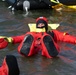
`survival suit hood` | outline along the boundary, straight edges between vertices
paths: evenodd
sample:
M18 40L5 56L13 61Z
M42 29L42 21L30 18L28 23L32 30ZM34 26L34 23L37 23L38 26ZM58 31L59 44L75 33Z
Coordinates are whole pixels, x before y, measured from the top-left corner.
M45 29L47 33L48 27L48 22L47 18L43 17L40 17L36 19L36 28L41 28L39 29L44 28L45 28ZM45 26L38 27L39 22L40 23L43 23L44 25Z

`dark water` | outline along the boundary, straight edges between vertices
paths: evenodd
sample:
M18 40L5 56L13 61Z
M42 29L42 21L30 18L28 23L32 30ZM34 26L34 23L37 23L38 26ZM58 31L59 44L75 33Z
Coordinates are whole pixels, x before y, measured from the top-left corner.
M3 49L0 50L0 64L2 64L3 58L8 54L10 54L15 55L18 61L19 66L21 73L20 71L20 75L76 75L76 45L73 45L65 43L60 43L61 49L61 51L57 58L52 59L48 59L44 57L41 56L39 52L36 56L34 56L29 58L25 57L22 57L17 51L18 44L16 45L9 44L7 48ZM63 11L61 16L58 12L51 10L53 11L49 10L33 10L29 11L29 15L25 17L24 16L25 12L19 11L18 11L14 14L11 13L7 8L3 2L0 2L0 35L3 36L13 36L20 35L25 33L29 30L27 24L30 22L35 22L35 19L40 16L45 16L49 19L49 23L60 23L61 26L58 29L58 30L67 32L71 34L72 35L76 36L76 14L75 10L73 13L73 11L69 12Z

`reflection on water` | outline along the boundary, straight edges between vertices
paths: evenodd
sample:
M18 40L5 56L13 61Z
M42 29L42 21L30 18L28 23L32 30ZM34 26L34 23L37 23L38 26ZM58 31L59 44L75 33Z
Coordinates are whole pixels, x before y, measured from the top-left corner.
M18 43L17 45L13 45L9 44L9 46L7 48L0 50L0 64L1 64L3 59L6 54L11 54L16 56L18 61L19 66L21 73L20 75L75 75L76 73L76 45L73 45L64 43L60 43L61 49L61 51L57 58L52 59L48 59L44 57L43 57L39 54L35 55L37 56L28 57L30 58L24 57L22 57L17 51ZM5 7L4 3L0 2L0 11L1 9L0 14L0 35L9 36L13 36L23 34L29 30L28 26L26 25L30 22L35 22L35 19L40 16L46 16L48 19L50 23L60 23L61 26L58 29L58 30L68 32L73 35L76 36L76 12L62 12L62 14L61 16L58 12L51 10L33 10L29 11L29 15L25 17L24 16L25 12L19 11L18 11L14 14L11 13L7 8L8 7Z

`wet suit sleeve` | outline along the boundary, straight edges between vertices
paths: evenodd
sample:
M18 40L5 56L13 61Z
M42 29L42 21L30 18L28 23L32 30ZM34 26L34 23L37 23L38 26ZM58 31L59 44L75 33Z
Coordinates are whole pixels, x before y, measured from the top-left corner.
M13 44L20 43L21 43L24 38L25 35L22 35L18 36L13 36L12 39Z
M76 37L72 36L67 33L64 32L60 32L56 30L53 30L54 35L54 39L57 41L68 42L66 43L76 44Z

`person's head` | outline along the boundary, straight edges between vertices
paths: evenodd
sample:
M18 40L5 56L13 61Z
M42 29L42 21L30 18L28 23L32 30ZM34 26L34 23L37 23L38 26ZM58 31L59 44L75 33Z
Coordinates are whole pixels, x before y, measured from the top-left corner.
M36 28L39 29L44 29L45 32L47 32L48 28L48 21L46 17L38 17L36 20Z

